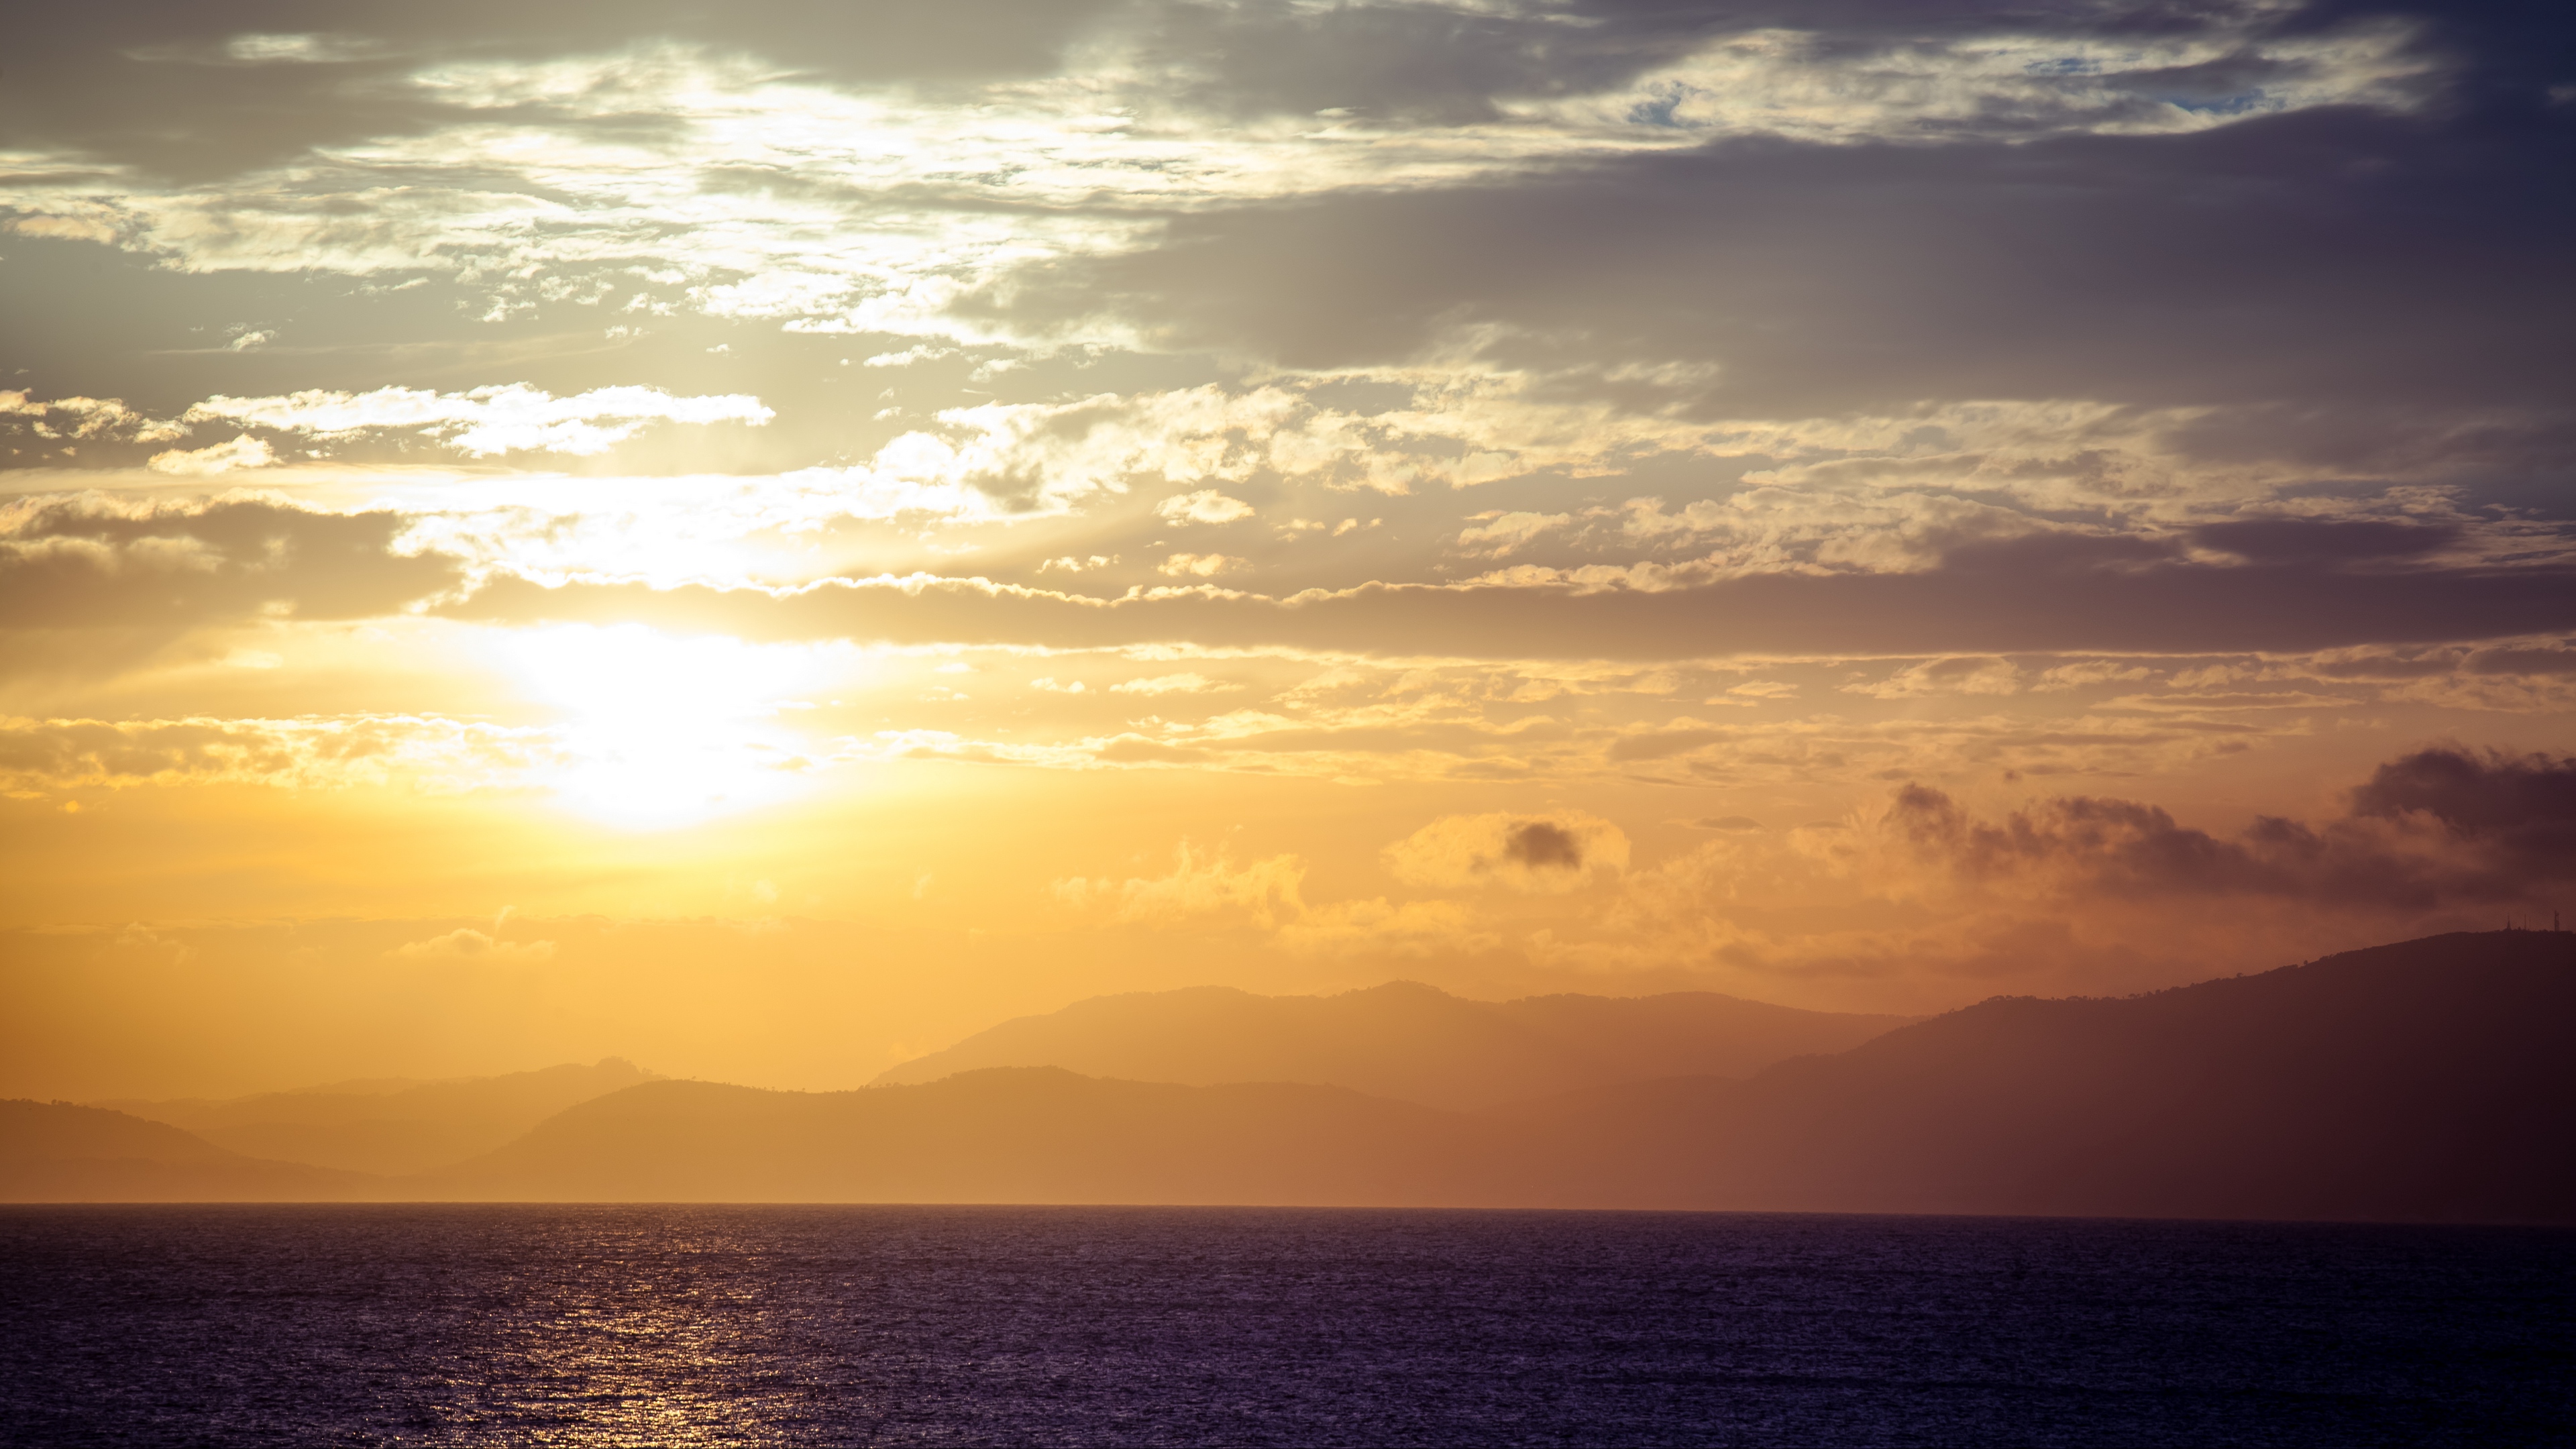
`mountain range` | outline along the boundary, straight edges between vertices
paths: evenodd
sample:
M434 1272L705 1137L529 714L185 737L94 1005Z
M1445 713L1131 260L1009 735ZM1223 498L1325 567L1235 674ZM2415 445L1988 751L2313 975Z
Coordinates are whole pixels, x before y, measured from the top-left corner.
M1699 991L1628 998L1562 994L1495 1002L1462 999L1421 983L1396 982L1330 996L1263 996L1219 986L1091 998L1051 1014L1014 1019L880 1074L876 1085L917 1084L984 1068L1052 1066L1095 1077L1205 1085L1250 1081L1324 1084L1426 1105L1468 1110L1588 1088L1678 1076L1743 1077L1788 1057L1845 1050L1915 1018L1806 1011Z
M457 1164L405 1175L277 1177L273 1195L460 1200L689 1200L1229 1203L1673 1208L2576 1223L2576 934L2515 931L2434 937L2122 1000L2000 998L1868 1037L1842 1051L1777 1060L1744 1078L1697 1074L1601 1083L1492 1103L1491 1084L1439 1106L1313 1081L1156 1082L1102 1079L1056 1064L977 1067L933 1081L827 1093L790 1093L685 1081L644 1081L567 1107L506 1144ZM17 1103L0 1112L0 1191L14 1197L168 1196L202 1179L206 1196L239 1196L278 1169L137 1118L63 1104ZM1203 1062L1210 1045L1157 1045L1146 1035L1126 1049Z
M237 1154L368 1173L405 1174L449 1164L498 1148L567 1107L659 1077L622 1059L609 1058L592 1065L568 1065L490 1077L428 1082L406 1079L359 1080L231 1099L113 1100L90 1104L188 1130L209 1143Z

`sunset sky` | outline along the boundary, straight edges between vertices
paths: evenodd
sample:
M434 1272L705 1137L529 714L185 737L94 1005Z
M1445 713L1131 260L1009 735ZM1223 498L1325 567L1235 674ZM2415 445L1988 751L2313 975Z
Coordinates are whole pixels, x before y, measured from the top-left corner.
M2126 994L2576 904L2576 57L2546 7L2232 1L2050 4L953 0L937 5L278 2L16 11L0 91L0 1096L222 1095L339 1078L493 1073L618 1053L663 1072L782 1087L843 1087L1000 1020L1108 992L1204 984L1315 993L1409 977L1475 997L1700 989L1825 1010L1936 1012L1997 994Z

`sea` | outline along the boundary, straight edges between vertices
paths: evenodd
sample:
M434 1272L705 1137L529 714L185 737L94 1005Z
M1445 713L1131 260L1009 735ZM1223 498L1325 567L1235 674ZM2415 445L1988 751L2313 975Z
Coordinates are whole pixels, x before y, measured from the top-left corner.
M258 1206L0 1207L0 1441L10 1445L2494 1445L2576 1441L2576 1232L2549 1229L1692 1213L912 1206Z

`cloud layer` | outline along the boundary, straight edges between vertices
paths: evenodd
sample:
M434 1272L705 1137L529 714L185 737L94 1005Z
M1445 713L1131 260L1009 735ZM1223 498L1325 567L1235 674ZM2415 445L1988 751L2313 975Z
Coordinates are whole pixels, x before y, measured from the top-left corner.
M969 0L945 6L252 3L18 16L0 109L0 285L13 347L0 403L1 926L310 915L397 919L349 960L401 980L550 982L594 933L547 927L559 958L480 926L501 899L604 921L688 913L747 922L695 963L776 960L806 919L884 927L827 968L905 983L924 1037L1098 991L1238 979L1303 992L1414 974L1472 994L1687 987L1856 1009L1925 1010L1989 990L2133 990L2402 932L2537 915L2568 882L2576 643L2572 32L2546 7L2297 0L2056 4Z

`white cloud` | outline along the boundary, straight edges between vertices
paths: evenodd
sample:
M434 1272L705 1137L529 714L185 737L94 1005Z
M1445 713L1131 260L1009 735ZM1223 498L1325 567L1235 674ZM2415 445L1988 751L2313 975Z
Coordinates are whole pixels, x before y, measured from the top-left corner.
M127 406L121 399L75 396L45 401L34 400L26 390L0 390L0 418L20 418L40 439L113 439L149 442L173 440L187 435L187 426L174 421L154 419Z
M171 450L153 455L147 464L153 471L181 476L213 476L241 469L254 469L274 466L276 459L271 444L242 433L229 441L194 450Z
M725 422L764 426L776 415L756 397L737 394L676 397L658 388L635 386L597 388L565 399L522 382L451 393L391 386L360 394L319 390L259 398L216 396L187 409L185 422L229 421L320 437L348 437L375 430L408 430L435 437L470 455L484 456L517 451L539 451L581 455L597 454L629 438L655 420L701 425Z
M1155 515L1177 524L1199 523L1208 524L1228 523L1253 516L1256 511L1250 504L1214 490L1201 491L1167 498L1156 506Z
M1842 691L1882 699L1913 698L1940 695L2011 695L2020 689L2020 671L2008 659L1970 656L1929 660L1909 665L1881 680L1853 682L1842 686Z
M401 945L386 953L389 959L412 961L475 961L496 964L535 964L551 959L557 951L554 942L508 942L471 928L460 928L447 934Z
M1238 688L1232 685L1210 680L1199 674L1192 672L1136 679L1109 686L1112 693L1147 695L1215 692Z
M943 104L904 84L832 86L755 57L663 43L575 57L454 59L383 77L384 99L427 124L291 158L217 185L157 185L137 174L103 182L83 158L28 156L11 196L18 231L119 241L193 270L447 271L486 289L504 309L605 275L625 279L637 254L655 254L681 294L652 304L782 320L798 330L926 335L968 330L946 307L1019 265L1127 247L1175 212L1336 192L1452 185L1555 163L1693 148L1724 135L1771 135L1840 143L1999 134L2013 138L2204 129L2245 114L2342 103L2408 108L2439 58L2395 23L2277 34L2272 5L2251 5L2183 33L2091 42L1997 27L1954 45L1925 39L1858 51L1791 30L1735 33L1606 91L1543 86L1485 121L1240 117L1203 109L1200 63L1151 24L1102 23L1057 74L946 88ZM324 34L236 36L235 60L268 65L347 59L365 45ZM2174 75L2233 66L2257 77L2225 97L2174 97ZM781 179L774 188L721 184L749 171ZM668 122L646 131L623 124L638 115Z
M1529 544L1545 533L1562 527L1570 521L1570 515L1523 512L1494 512L1476 515L1475 525L1458 534L1458 544L1486 557L1501 557Z
M943 358L956 354L957 349L926 344L921 344L902 351L871 355L864 360L863 365L872 368L902 367L918 362ZM848 365L845 358L842 365Z
M1177 552L1172 554L1158 567L1158 571L1169 576L1206 578L1247 567L1247 561L1241 558L1216 554L1200 554Z

